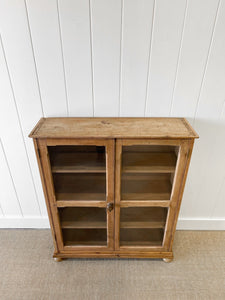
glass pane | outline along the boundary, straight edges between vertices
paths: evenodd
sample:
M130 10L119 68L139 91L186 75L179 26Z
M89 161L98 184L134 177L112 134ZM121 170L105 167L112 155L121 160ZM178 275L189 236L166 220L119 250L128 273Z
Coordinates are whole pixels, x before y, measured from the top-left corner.
M59 209L59 214L62 230L63 238L64 246L107 246L107 221L106 210L105 208L89 207L66 207Z
M57 200L106 200L106 169L105 146L49 146L48 148L52 171L54 187Z
M170 146L140 145L133 146L122 146L122 171L121 200L169 200L172 188L177 159L178 147Z
M168 209L160 207L130 207L126 208L121 208L120 215L120 246L160 246L162 245Z

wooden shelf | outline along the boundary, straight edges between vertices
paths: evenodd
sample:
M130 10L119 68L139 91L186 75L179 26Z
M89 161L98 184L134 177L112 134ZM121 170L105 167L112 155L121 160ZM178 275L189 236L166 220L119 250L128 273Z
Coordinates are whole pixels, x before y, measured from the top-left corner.
M159 207L130 207L126 208L121 208L120 215L120 221L121 219L120 227L123 228L165 228L166 219L167 215L167 208Z
M61 226L63 229L82 228L107 228L106 213L106 208L88 207L67 207L59 209ZM166 223L167 209L158 207L157 208L145 207L137 207L133 208L122 208L120 216L121 218L120 224L120 228L164 228Z
M155 229L142 229L138 228L132 229L128 228L128 229L121 228L120 231L120 246L161 246L163 242L164 230L159 228Z
M90 207L66 207L68 208L63 208L59 209L61 226L64 230L64 228L70 229L69 228L105 228L107 227L106 213L106 209L104 208Z
M65 221L61 223L61 227L64 229L81 228L85 229L92 228L107 228L107 226L106 222L98 222L90 221L86 222L80 221Z
M95 247L102 246L107 246L107 241L95 241L89 240L87 241L65 241L64 245L67 246L77 246L75 247L79 246L81 247L84 246L97 246Z
M121 200L130 200L128 201L137 200L156 200L154 201L163 200L165 201L170 200L171 191L172 187L169 174L158 174L153 176L149 175L142 176L140 173L137 181L137 176L133 177L134 176L130 174L122 177L122 191Z
M68 201L72 200L83 201L101 201L106 200L106 178L105 174L85 174L59 173L55 173L53 177L54 183L55 188L56 200L61 201Z
M84 192L80 193L75 192L73 193L66 193L68 192L62 193L57 193L56 191L56 197L57 201L99 201L106 201L106 197L105 193L94 193L96 192L82 193Z
M105 229L83 229L80 228L76 229L62 229L63 239L65 247L66 246L82 246L82 245L86 246L90 245L91 246L107 246L107 230Z
M52 160L52 172L55 173L106 173L105 153L81 153L77 152L69 153L63 152L61 153L52 153L51 162Z
M167 152L157 153L151 152L147 153L133 152L125 152L123 153L122 162L122 172L125 173L172 173L175 171L177 156L176 158L175 152Z
M161 221L155 222L151 221L147 222L141 222L131 221L129 222L121 222L120 224L120 228L164 228L165 226L165 222L159 222Z
M150 246L148 247L155 246L160 246L158 247L162 246L162 241L121 241L120 244L121 249L123 247L131 246L136 247L141 247L148 246L146 247Z

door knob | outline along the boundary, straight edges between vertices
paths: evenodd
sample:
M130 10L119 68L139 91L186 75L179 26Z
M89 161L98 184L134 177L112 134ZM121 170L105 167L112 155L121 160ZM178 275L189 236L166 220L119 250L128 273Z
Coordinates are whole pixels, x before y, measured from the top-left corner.
M113 209L113 203L111 202L109 203L107 203L107 209L110 213Z

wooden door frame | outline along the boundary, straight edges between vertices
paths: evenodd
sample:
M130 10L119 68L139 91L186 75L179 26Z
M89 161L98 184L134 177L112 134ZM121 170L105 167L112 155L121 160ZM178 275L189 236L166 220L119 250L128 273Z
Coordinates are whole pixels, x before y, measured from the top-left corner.
M115 250L120 252L131 251L172 251L172 241L176 228L176 224L179 212L180 205L182 197L182 191L183 191L189 163L191 155L191 151L189 151L193 146L193 140L189 139L120 139L116 139L116 155L115 178ZM125 204L121 200L121 179L122 157L122 146L130 146L132 145L157 145L178 146L179 150L174 177L170 200L168 201L149 201L146 205L144 201L137 202L133 201L131 204L127 200ZM143 206L164 207L168 207L168 211L162 246L146 246L142 247L138 246L126 246L120 247L120 207L129 207L137 207ZM182 190L180 192L180 185Z
M37 144L40 155L40 161L42 168L42 172L44 180L44 188L46 191L46 202L48 209L49 218L52 225L55 243L55 254L60 253L83 252L110 251L114 250L114 209L110 212L107 210L107 246L64 246L58 211L58 208L63 206L57 204L55 194L50 162L48 151L48 146L71 145L82 145L105 146L106 160L106 201L96 201L96 203L90 202L90 207L104 207L107 209L107 204L112 202L114 206L114 151L115 143L114 139L65 139L49 138L47 139L39 139ZM68 206L79 207L88 207L89 205L88 201L77 201Z

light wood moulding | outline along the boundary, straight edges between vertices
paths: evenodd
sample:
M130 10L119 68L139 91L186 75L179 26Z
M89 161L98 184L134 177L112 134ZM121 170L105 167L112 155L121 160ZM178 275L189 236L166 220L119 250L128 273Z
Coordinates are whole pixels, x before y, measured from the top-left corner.
M55 250L53 256L56 261L60 261L65 258L160 258L167 262L173 261L172 245L183 192L194 141L198 136L188 122L183 118L42 118L29 135L33 138L44 190Z

